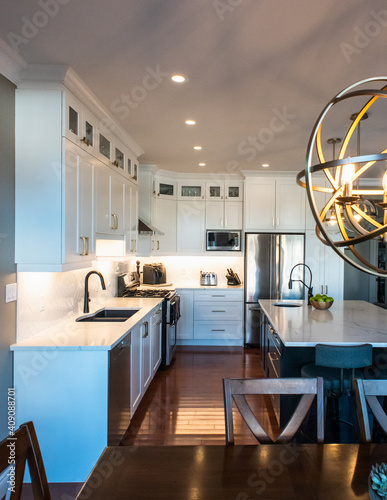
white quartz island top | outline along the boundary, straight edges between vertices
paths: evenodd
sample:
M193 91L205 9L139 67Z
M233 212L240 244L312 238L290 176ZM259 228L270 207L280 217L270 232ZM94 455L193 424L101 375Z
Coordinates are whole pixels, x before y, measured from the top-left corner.
M103 308L119 308L140 309L137 313L123 322L76 322L75 319L85 314L79 314L62 322L55 326L46 330L40 334L29 338L10 346L11 350L44 350L49 349L72 350L110 350L121 341L126 334L150 312L162 302L163 298L111 298L104 306L97 309L91 309L91 313Z
M365 343L371 344L375 347L387 347L387 310L364 301L335 301L329 310L319 310L307 305L307 301L297 301L259 300L260 306L285 346L294 347L303 347L314 346L319 343L324 343L340 345L351 345ZM301 303L301 307L280 307L273 305L279 302Z

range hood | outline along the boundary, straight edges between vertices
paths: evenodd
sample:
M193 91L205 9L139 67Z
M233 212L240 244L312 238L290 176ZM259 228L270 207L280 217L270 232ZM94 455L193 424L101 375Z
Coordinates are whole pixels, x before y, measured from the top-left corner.
M146 235L151 235L155 234L164 235L164 233L156 228L155 227L139 218L138 221L138 230L139 234Z

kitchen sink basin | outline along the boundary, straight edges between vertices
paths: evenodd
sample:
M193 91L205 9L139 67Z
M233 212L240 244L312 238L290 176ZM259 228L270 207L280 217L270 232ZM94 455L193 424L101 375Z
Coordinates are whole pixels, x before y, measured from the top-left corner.
M95 312L95 313L80 317L75 320L78 322L124 322L139 311L141 309L131 309L105 308Z
M273 303L274 306L279 307L286 307L288 308L301 307L302 304L287 302L276 302L278 303Z

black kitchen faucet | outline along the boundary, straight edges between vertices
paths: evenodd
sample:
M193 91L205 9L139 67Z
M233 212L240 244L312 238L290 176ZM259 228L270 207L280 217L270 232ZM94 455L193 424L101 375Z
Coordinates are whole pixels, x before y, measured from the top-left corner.
M289 281L288 286L289 289L292 289L292 282L294 281L298 281L302 283L308 290L308 305L311 305L310 299L313 295L312 278L312 272L309 266L303 263L297 263L292 269L290 273ZM303 266L307 268L309 270L310 274L310 281L309 286L305 284L303 280L297 279L291 279L293 270L298 266Z
M88 282L90 275L95 274L97 274L100 278L102 290L106 290L106 287L103 275L100 272L93 270L89 272L88 272L85 278L84 293L84 307L83 312L88 314L89 310L89 304L90 300L88 286Z

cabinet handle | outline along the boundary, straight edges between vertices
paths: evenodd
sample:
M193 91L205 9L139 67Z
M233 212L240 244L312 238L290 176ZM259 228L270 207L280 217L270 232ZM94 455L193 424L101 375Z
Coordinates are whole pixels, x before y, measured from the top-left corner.
M117 230L118 228L118 218L117 214L112 214L113 221L113 225L111 227L112 230Z
M143 322L145 323L141 323L145 326L145 332L143 336L143 338L147 338L148 336L148 322Z
M85 138L87 137L83 137L81 140L81 143L82 141L85 145L90 146L90 140L88 139Z
M213 297L225 297L225 295L210 295Z
M213 313L224 313L227 311L223 310L212 310Z
M81 254L79 255L84 256L90 255L89 254L89 237L80 237L83 243L83 250Z
M225 226L226 228L228 224L228 220L226 217L225 219Z
M323 294L323 285L321 285L321 294Z
M272 226L275 227L275 219L273 216L272 221Z
M159 310L154 314L158 315L162 313L162 312L161 308L160 310Z
M272 362L275 361L279 361L279 359L280 359L276 353L270 353L269 351L268 355L270 359Z
M157 240L157 250L159 250L159 240Z
M154 251L155 247L155 243L153 239L152 241L152 251Z
M327 296L328 294L328 285L325 286L326 291L325 292Z
M161 320L157 322L156 325L156 326L160 326L158 325L162 324L162 320Z
M135 245L134 252L137 252L137 240L135 239L134 241Z
M131 242L130 247L130 252L133 252L134 250L134 243L133 245L134 240L132 239L129 241Z
M221 218L220 222L220 226L223 227L223 218Z
M224 332L227 330L223 329L213 329L210 331L215 332Z

